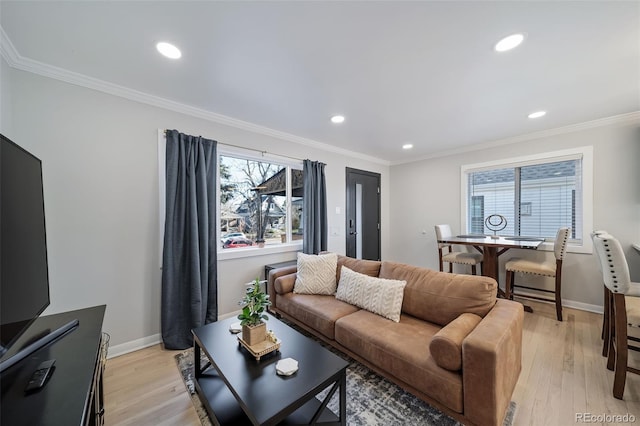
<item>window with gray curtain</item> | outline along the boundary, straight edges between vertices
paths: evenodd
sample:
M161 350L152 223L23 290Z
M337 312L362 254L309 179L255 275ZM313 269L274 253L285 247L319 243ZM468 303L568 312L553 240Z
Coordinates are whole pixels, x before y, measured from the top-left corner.
M161 317L162 337L166 349L185 349L193 346L191 329L217 320L217 285L216 198L216 141L181 133L176 130L166 130L166 208L163 253Z

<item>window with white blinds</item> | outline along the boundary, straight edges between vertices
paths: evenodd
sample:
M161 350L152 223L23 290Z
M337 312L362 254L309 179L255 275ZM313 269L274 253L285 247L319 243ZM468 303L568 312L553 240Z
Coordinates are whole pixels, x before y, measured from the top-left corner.
M463 177L466 182L466 221L466 232L472 234L493 234L491 230L486 227L485 220L490 215L503 215L507 221L507 227L498 233L507 236L542 237L549 241L554 240L558 229L562 227L571 227L571 242L582 245L584 233L584 179L583 154L579 152L568 155L563 151L563 155L514 161L463 167Z

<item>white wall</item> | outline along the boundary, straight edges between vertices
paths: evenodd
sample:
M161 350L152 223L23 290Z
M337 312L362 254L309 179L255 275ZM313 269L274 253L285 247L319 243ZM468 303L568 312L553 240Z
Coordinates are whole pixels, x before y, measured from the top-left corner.
M10 69L9 67L2 57L0 57L0 133L11 139L12 126L11 105L12 94L11 87L9 83L10 73Z
M344 253L344 214L335 215L335 207L345 208L345 166L382 173L382 252L388 252L388 166L378 164L180 114L10 68L8 81L3 71L2 90L4 95L8 83L12 93L9 116L3 113L3 126L12 127L11 139L43 160L45 201L50 275L51 307L44 313L52 313L107 303L104 330L111 335L111 345L121 345L127 342L157 339L160 328L161 275L158 252L159 244L157 130L166 128L214 139L218 141L326 163L327 191L329 210L329 226L341 229L341 235L329 239L329 250ZM295 259L295 252L220 261L218 271L220 316L235 311L244 289L243 284L262 274L266 263ZM11 125L4 122L4 117L11 117Z
M438 265L434 225L444 223L450 223L455 233L463 232L460 222L461 194L461 166L465 165L590 145L594 146L594 194L593 229L605 229L618 237L627 249L626 253L633 280L640 281L640 255L630 247L631 243L640 241L640 122L632 125L611 125L533 140L391 167L390 175L391 211L391 237L390 253L395 260L437 269ZM593 310L602 305L602 292L601 277L591 254L568 253L563 268L563 298L576 306ZM501 257L501 269L505 260L517 255L541 259L545 258L552 259L552 253L511 250ZM551 288L553 283L547 280L531 283Z

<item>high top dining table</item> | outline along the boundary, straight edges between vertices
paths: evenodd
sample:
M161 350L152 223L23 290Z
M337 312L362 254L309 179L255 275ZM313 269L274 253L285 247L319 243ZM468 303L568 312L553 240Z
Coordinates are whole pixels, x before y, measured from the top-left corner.
M450 237L442 240L438 240L438 243L468 245L472 246L481 253L483 254L482 275L493 278L498 282L499 272L499 256L512 248L536 250L544 241L544 238L515 237L504 237L494 238L490 236L474 235L459 235L455 237ZM503 297L505 296L504 292L498 287L499 294Z

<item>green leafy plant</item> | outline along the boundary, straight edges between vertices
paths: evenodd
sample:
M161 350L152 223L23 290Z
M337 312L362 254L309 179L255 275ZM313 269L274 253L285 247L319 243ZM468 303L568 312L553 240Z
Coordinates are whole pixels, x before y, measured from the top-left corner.
M241 322L241 326L254 326L260 324L263 320L267 320L269 319L265 312L266 308L271 305L268 295L261 290L261 281L257 277L247 289L244 297L239 303L242 307L242 312L237 317Z

